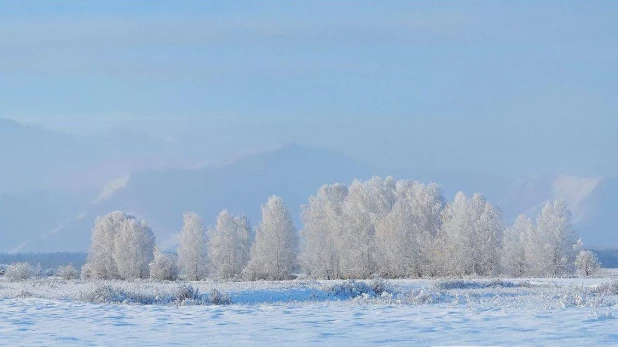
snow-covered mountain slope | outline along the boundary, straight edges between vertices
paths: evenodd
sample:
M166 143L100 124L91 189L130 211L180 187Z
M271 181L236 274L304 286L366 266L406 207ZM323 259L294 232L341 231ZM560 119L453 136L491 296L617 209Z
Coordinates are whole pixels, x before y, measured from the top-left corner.
M147 220L155 232L159 244L164 248L173 249L176 243L176 232L181 228L182 212L194 211L201 215L207 224L213 224L217 213L224 208L238 214L246 214L255 225L259 220L259 207L272 194L282 195L299 227L300 207L323 184L340 182L349 183L355 178L368 178L373 175L393 174L398 178L416 179L426 182L433 181L442 184L446 199L451 199L458 189L468 193L481 192L503 209L506 222L511 223L520 212L534 217L547 200L563 197L573 211L575 225L587 246L607 246L618 245L618 235L611 224L618 205L618 180L613 178L586 178L563 175L533 177L512 183L507 179L470 174L424 172L420 170L393 172L388 169L372 167L333 150L307 148L293 144L288 144L278 148L246 154L219 165L211 165L196 169L146 170L112 180L96 193L72 194L25 194L0 195L0 251L87 251L90 239L90 231L95 217L119 209Z
M298 219L300 207L322 184L336 182L348 182L355 178L367 178L378 172L370 167L334 151L306 148L291 144L275 149L248 155L218 166L210 166L194 170L153 170L141 172L115 181L105 187L85 210L53 231L30 240L21 250L87 250L90 238L90 230L96 216L119 209L147 220L155 232L159 244L164 248L173 248L176 243L175 234L181 227L183 212L194 211L201 215L207 224L213 224L217 213L224 208L238 214L246 214L254 223L259 220L260 204L264 203L270 195L279 195L283 197L291 212Z
M163 141L138 132L124 129L117 129L100 135L86 136L70 134L38 127L28 126L6 119L0 118L0 192L15 193L37 191L58 191L63 190L80 191L99 187L109 180L137 171L158 166L168 152L168 145Z

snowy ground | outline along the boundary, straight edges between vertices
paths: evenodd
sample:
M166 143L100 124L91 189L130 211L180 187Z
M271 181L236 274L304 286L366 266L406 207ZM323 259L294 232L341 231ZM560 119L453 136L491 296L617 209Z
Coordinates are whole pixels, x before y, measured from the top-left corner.
M0 281L0 345L299 345L497 345L554 345L558 346L618 345L618 286L606 285L615 282L615 278L590 279L542 279L493 281L483 280L446 282L442 281L406 280L389 281L386 293L376 294L371 288L373 282L367 281L368 286L337 281L305 281L216 283L209 282L191 283L200 291L185 299L186 286L176 283L128 282L93 282L50 280L15 282ZM213 288L226 295L232 303L221 305L207 304ZM97 303L108 300L115 303Z

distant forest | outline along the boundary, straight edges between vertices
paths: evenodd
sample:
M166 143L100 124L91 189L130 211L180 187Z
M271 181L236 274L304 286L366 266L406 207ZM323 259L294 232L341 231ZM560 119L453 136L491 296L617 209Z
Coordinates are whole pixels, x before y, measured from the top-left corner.
M86 263L87 253L75 252L57 252L55 253L0 253L0 264L9 264L25 262L34 267L40 265L42 269L55 269L61 266L65 266L70 264L79 269Z

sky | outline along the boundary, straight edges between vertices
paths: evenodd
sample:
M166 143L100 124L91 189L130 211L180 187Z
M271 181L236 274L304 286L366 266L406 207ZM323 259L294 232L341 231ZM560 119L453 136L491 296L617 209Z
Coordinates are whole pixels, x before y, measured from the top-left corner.
M200 137L207 146L209 137L243 135L247 147L291 141L337 149L367 162L394 167L411 162L424 169L487 173L500 176L560 173L594 176L618 176L614 150L618 143L618 1L461 1L439 2L417 1L98 1L0 1L0 115L27 124L80 133L100 133L116 127L130 127L164 137Z

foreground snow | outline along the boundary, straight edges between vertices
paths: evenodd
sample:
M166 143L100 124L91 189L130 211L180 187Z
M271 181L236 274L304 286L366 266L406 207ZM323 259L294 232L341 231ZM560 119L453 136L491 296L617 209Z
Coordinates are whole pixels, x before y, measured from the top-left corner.
M381 293L349 293L340 289L349 282L333 281L308 281L219 283L203 282L191 284L201 292L209 293L214 289L227 294L232 303L227 305L195 305L191 302L165 305L99 304L79 300L93 297L82 295L102 286L139 291L144 298L154 292L161 296L172 292L180 285L176 283L49 281L0 282L0 345L263 345L434 345L612 345L618 344L618 297L613 290L600 290L599 285L613 280L605 279L573 279L490 282L486 281L448 282L402 280L389 282L388 292Z

